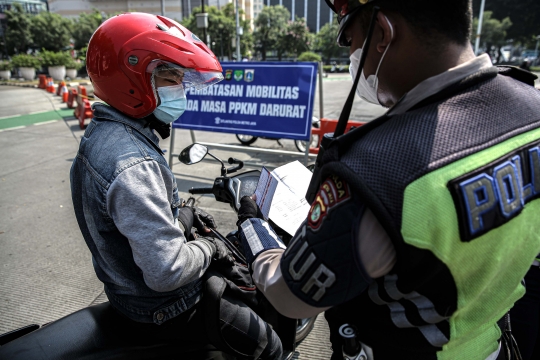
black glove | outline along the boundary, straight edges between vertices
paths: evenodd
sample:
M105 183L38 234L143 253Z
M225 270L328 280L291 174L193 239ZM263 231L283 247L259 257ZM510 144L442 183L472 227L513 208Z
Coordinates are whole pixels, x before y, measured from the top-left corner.
M193 226L194 218L193 209L189 207L181 207L177 210L179 210L178 220L182 225L184 229L184 234L188 240L191 233L191 229Z
M211 261L221 264L231 264L235 261L230 251L224 243L220 240L216 238L205 237L203 238L201 237L196 240L203 240L211 243L215 250L214 254Z
M240 207L238 211L238 219L236 225L239 226L246 220L250 218L259 218L263 219L264 218L258 206L254 200L249 196L243 196L240 201Z
M191 234L191 228L194 227L196 228L199 234L204 235L210 232L208 227L214 228L214 230L217 226L214 220L213 216L196 207L182 207L178 209L179 211L178 219L184 227L186 238Z
M215 222L213 216L200 209L196 207L193 207L193 213L194 217L193 222L193 226L196 227L200 235L205 234L210 232L208 227L215 229L217 228L217 224Z

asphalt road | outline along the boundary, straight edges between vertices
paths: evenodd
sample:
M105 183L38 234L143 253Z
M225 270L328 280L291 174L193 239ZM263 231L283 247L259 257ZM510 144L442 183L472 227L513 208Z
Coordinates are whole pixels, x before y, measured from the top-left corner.
M69 171L83 132L74 118L65 117L65 106L58 97L39 89L8 86L0 86L0 125L4 119L14 122L14 126L0 127L0 231L0 334L31 323L44 324L94 303L103 301L103 286L95 276L91 263L91 258L75 220L70 194ZM174 160L173 167L182 197L188 197L187 190L193 186L211 185L221 168L217 162L205 161L193 166L186 166ZM350 80L341 74L324 80L324 115L329 118L337 118L350 88ZM233 156L252 163L247 169L265 166L275 167L297 159L302 160L302 153L296 156L242 150L211 150L216 155L224 159ZM316 328L294 357L302 359L327 358L329 353L326 325L320 316ZM216 202L210 195L198 196L198 205L214 215L221 231L226 233L235 227L236 215L226 204ZM383 109L357 100L351 118L358 120L369 120L383 113ZM234 145L240 145L233 134L194 132L197 141ZM296 151L292 140L282 140L282 146L275 141L259 139L252 147ZM176 141L172 151L177 154L192 142L191 133L185 130L176 130ZM38 112L53 115L53 111L62 116L53 116L48 120L42 117L41 122L33 124L28 115ZM170 152L168 138L161 145ZM315 107L314 116L319 116L319 106ZM12 118L17 115L21 115L19 120Z

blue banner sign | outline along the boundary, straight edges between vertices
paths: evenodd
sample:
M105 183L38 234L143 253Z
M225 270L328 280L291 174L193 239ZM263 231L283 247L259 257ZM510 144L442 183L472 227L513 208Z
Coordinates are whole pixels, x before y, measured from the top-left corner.
M299 62L222 62L224 80L219 83L201 90L191 88L186 90L187 108L183 115L172 125L176 128L243 134L258 136L304 140L309 139L317 74L317 63Z

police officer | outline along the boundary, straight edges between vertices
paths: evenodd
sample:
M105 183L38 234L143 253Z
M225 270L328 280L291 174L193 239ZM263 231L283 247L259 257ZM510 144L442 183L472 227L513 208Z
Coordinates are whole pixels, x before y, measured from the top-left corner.
M470 44L472 11L471 0L326 0L340 22L338 43L350 47L352 76L360 75L356 92L364 99L390 108L385 115L332 141L317 165L310 188L316 188L307 218L285 251L266 221L256 217L256 206L250 198L243 198L239 216L240 233L256 284L282 314L299 319L327 310L335 359L343 358L337 329L345 322L356 325L359 339L374 359L503 359L500 320L524 293L521 281L540 249L540 226L537 220L540 206L540 94L533 86L534 76L515 68L494 67L487 55L475 57ZM358 66L363 52L367 52L363 69ZM372 41L366 40L371 29Z

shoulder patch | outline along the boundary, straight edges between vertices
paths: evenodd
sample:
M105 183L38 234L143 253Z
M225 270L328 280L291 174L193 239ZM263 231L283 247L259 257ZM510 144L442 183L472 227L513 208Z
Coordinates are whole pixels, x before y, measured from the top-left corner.
M457 212L459 221L461 240L466 242L474 239L502 225L518 215L528 202L540 197L540 144L535 142L514 151L482 167L449 182L448 186L452 194Z
M338 177L334 175L325 180L322 184L317 194L308 214L308 226L313 230L319 229L326 216L331 210L333 208L339 205L350 198L351 194L349 185Z

